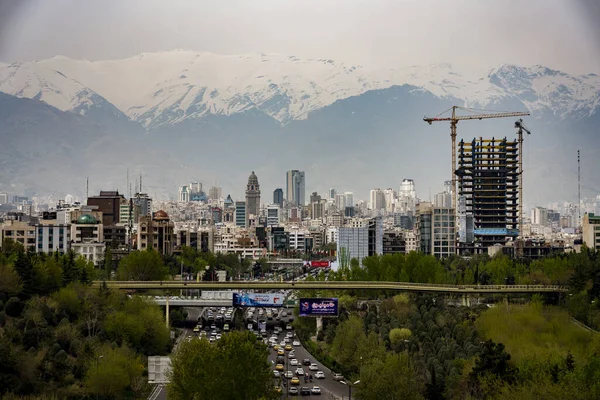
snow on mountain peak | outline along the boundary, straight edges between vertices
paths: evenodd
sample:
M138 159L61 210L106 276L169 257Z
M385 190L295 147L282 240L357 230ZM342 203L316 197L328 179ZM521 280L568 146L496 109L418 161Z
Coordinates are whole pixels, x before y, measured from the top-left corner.
M465 74L448 63L374 70L357 65L350 65L326 59L305 59L283 54L251 54L227 55L179 49L153 53L144 53L120 60L88 61L59 56L45 60L9 65L0 63L0 90L21 97L38 98L60 109L81 112L82 103L90 107L99 98L106 99L129 117L148 127L177 123L190 118L201 118L211 114L228 115L257 109L284 124L292 120L307 118L309 113L342 99L361 94L369 90L387 88L393 85L410 84L427 90L439 97L462 101L468 106L484 106L511 98L518 98L532 111L550 110L562 117L572 114L582 116L594 113L599 104L600 78L595 75L573 76L541 66L522 67L508 64L492 69L486 76Z

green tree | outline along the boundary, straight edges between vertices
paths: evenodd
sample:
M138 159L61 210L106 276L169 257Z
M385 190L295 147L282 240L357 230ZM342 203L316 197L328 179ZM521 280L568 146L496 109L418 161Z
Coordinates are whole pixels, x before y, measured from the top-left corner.
M0 293L3 293L9 296L18 294L22 291L23 287L20 276L15 270L12 265L0 263Z
M412 333L409 329L405 328L395 328L390 331L389 335L390 341L393 346L396 346L397 344L409 339L411 337Z
M351 315L347 320L339 324L336 330L336 335L331 348L331 355L336 359L338 363L350 369L357 370L360 364L359 351L367 339L364 328L363 322L357 315Z
M160 255L156 250L149 248L148 250L142 251L136 251L132 252L121 260L117 272L117 278L120 280L146 281L153 280L162 280L166 278L168 274L168 269L164 264Z
M133 385L139 388L139 382L142 377L144 366L139 356L126 347L119 347L113 348L108 345L103 345L95 354L93 358L90 362L89 368L84 379L85 386L89 394L100 396L107 398L122 398L124 390Z
M170 399L179 400L200 399L204 400L233 399L247 400L264 399L274 399L278 397L273 390L271 367L267 361L268 351L267 347L256 339L253 335L246 331L241 332L235 331L223 336L216 346L212 345L205 339L184 342L178 350L172 361L172 368L168 393Z
M362 368L360 372L360 383L355 386L357 400L369 400L373 399L384 400L392 400L401 399L414 400L423 399L424 388L422 384L410 362L410 356L406 353L401 353L397 354L387 354L385 357L373 359Z

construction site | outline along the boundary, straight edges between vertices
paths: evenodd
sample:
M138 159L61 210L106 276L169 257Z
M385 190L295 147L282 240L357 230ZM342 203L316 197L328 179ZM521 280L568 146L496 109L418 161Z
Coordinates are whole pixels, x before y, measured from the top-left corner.
M523 214L522 208L523 140L523 132L530 133L524 125L522 119L517 120L514 125L517 130L517 138L511 141L506 138L475 138L470 141L461 140L456 145L457 127L458 121L527 116L528 112L481 113L476 110L456 106L433 118L424 117L424 121L430 123L444 121L450 122L451 131L452 159L452 207L455 211L455 230L458 234L456 247L458 255L467 255L486 253L491 246L506 246L508 242L515 242L520 237ZM457 108L470 114L461 116L456 114ZM446 117L441 116L451 110L452 114Z

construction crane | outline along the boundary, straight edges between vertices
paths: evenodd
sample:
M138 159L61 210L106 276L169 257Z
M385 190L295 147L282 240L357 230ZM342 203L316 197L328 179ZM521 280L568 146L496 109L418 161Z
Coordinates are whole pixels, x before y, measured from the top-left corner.
M518 119L520 120L515 121L515 128L517 128L519 148L519 193L520 197L519 202L519 234L522 235L523 207L523 131L525 131L528 135L532 133L525 127L522 119Z
M452 106L451 108L443 112L432 118L424 117L423 120L431 125L433 122L450 121L451 133L452 157L452 196L452 206L456 213L457 199L456 166L456 129L459 121L468 120L478 120L496 118L509 117L528 116L531 114L527 112L495 112L483 114L473 114L457 116L456 111L457 109L472 113L484 111L489 111L487 110L478 110L456 106ZM451 110L452 112L451 116L442 116Z

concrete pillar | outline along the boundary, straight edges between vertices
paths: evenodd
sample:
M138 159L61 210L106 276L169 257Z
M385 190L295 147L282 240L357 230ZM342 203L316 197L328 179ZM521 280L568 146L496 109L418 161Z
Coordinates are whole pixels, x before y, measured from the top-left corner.
M167 295L166 298L166 326L169 327L169 295Z
M467 307L471 307L471 295L468 295L467 293L466 298L466 305Z
M323 330L323 318L321 317L317 317L316 320L316 334L317 336L319 332Z
M461 304L462 306L466 306L466 295L464 294L462 295L461 296Z

